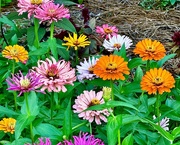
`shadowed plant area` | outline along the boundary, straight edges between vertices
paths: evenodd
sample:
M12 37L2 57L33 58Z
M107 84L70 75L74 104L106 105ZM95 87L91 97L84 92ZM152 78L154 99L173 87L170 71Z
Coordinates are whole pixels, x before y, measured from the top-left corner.
M10 1L0 0L0 67L0 144L5 145L179 145L180 127L180 45L180 26L179 22L180 10L180 2L177 0L143 0L139 1L121 0L46 0L24 0Z

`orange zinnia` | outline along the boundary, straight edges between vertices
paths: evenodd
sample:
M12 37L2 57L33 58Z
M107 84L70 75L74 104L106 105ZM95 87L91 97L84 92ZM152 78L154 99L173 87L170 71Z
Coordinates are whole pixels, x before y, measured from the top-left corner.
M127 62L125 62L123 58L119 56L113 55L109 55L111 56L102 56L97 62L94 67L94 74L95 74L104 80L123 80L126 78L122 75L125 74L129 74L129 68L127 66Z
M149 95L150 94L156 94L158 92L160 94L162 94L164 92L170 92L170 89L174 87L175 81L175 80L172 75L171 73L166 70L161 69L163 68L156 69L158 68L153 68L155 69L151 69L147 72L146 73L143 77L141 83L141 89L147 91Z
M17 62L19 62L19 61L23 63L26 63L28 59L28 53L23 46L15 45L14 46L8 45L10 46L6 46L4 50L2 52L2 56L9 59L13 59Z
M137 54L144 60L158 60L162 59L165 55L166 51L163 45L163 44L158 41L157 40L153 41L150 39L145 39L137 43L135 48L133 52L136 54Z

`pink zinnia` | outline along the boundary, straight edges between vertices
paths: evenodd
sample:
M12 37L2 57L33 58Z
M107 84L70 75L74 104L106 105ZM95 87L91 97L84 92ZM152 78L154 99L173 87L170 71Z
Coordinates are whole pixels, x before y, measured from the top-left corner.
M89 107L94 105L103 104L104 102L103 95L103 91L101 91L96 94L96 92L91 90L92 91L85 91L81 94L79 95L75 101L75 104L73 106L75 114L76 113L78 113L78 116L83 118L84 119L88 120L89 122L93 122L95 119L96 124L101 124L101 120L104 120L102 121L107 122L107 120L106 116L108 116L110 115L107 109L102 110L98 111L94 110L83 111L85 110Z
M17 5L20 9L18 11L20 15L24 13L24 12L28 12L28 18L30 18L32 14L33 15L34 14L37 8L37 6L38 8L40 4L46 3L51 1L53 0L18 0L18 5Z
M52 144L49 138L44 138L46 139L40 138L38 138L40 142L38 143L34 143L33 145L52 145ZM31 145L33 144L27 143L29 144L24 144L27 145Z
M116 36L118 32L118 30L116 26L109 26L108 24L104 24L101 26L97 26L96 29L96 33L97 33L103 38L109 39L109 34L112 38L112 36Z
M38 75L31 70L24 76L21 71L18 73L14 75L15 74L12 74L12 78L8 78L6 81L9 87L8 86L8 90L18 91L20 92L18 96L19 96L23 93L26 92L35 91L39 91L35 89L37 89L43 84L40 81L40 75Z
M66 140L62 143L56 144L59 145L104 145L103 141L102 141L99 139L94 137L94 135L90 135L87 133L80 133L79 136L73 136L74 140L74 143L71 141Z
M51 24L54 20L55 21L57 22L57 21L62 19L63 18L69 18L70 16L69 9L65 8L64 5L55 4L52 2L48 2L50 3L45 3L41 5L36 9L35 16L37 18L40 20L40 23L46 21L50 21Z
M63 91L61 92L66 92L67 90L64 85L69 84L73 85L73 83L76 79L75 73L75 69L72 69L70 66L70 62L67 62L63 60L59 60L58 62L52 57L51 56L51 60L47 58L45 61L39 60L38 63L38 67L33 67L33 68L36 72L36 73L41 75L41 81L43 84L41 90L42 91L46 90L47 88L48 92L50 92L55 91L53 92L58 92Z

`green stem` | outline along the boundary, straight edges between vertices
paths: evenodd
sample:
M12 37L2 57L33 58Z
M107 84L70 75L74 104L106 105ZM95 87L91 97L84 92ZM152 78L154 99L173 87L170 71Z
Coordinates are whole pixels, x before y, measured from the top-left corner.
M146 69L146 71L149 71L150 69L150 60L147 60Z
M50 26L50 38L52 39L53 38L54 28L54 22L52 22Z
M110 80L111 93L111 99L114 100L114 92L113 89L114 91L113 86L113 80Z
M38 33L39 25L39 20L36 18L34 18L34 25L35 39L34 44L36 48L39 48L39 37Z
M14 101L15 111L17 111L17 93L15 92L13 92L14 97Z
M88 122L84 122L82 123L77 125L72 128L72 130L74 130L86 124Z
M159 94L157 94L156 97L156 113L158 121L158 125L160 125L160 117L159 104Z
M120 135L121 137L120 133L121 135L120 131L120 127L118 130L118 145L121 145L121 140Z
M51 97L51 107L50 105L51 109L51 121L53 118L53 103L54 99L53 101L54 95L53 95L49 97Z
M76 66L78 63L78 50L75 50L76 54Z
M89 123L90 129L90 133L92 136L92 127L91 123Z

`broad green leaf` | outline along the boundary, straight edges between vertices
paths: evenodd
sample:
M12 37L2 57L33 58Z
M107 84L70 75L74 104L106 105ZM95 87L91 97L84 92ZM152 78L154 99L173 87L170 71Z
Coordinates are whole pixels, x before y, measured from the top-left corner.
M35 118L35 116L30 116L23 114L19 116L18 117L16 121L15 132L15 138L16 140L20 137L21 133L24 129L25 128L31 123L32 123L32 122Z
M74 1L68 0L55 0L55 3L64 4L62 5L69 6L77 4L73 2Z
M143 119L142 121L141 118L136 115L133 115L126 114L122 115L123 120L122 118L122 124L124 125L134 122L141 121L142 123Z
M158 67L162 67L165 62L170 59L175 57L176 54L171 54L167 55L162 59L157 62Z
M117 115L119 116L111 117L112 116L108 117L107 128L107 133L108 145L116 145L118 136L118 130L120 129L122 122L122 117L121 115Z
M29 56L34 56L32 55L39 56L43 55L49 52L49 48L46 46L44 47L42 47L39 49L34 50L29 52ZM34 47L35 48L33 45L31 48ZM41 47L41 44L40 45Z
M68 19L64 18L61 20L54 24L57 26L63 29L64 30L65 30L69 31L73 33L77 33L75 27L74 26Z
M136 70L135 75L134 81L139 82L142 80L143 72L143 71L139 65Z
M63 46L62 45L62 40L57 39L57 40L58 54L63 58L66 60L69 60L70 56L69 51L68 52L67 47Z
M13 45L17 44L18 43L18 39L16 34L14 34L11 39L10 42L11 40L10 44Z
M174 139L178 136L180 135L180 125L179 127L175 127L171 133L174 137Z
M176 0L170 0L171 5L174 5L176 2Z
M126 94L135 93L136 92L141 93L142 91L140 86L140 82L139 81L137 82L132 82L123 86L121 90L121 93Z
M31 139L27 138L21 138L16 140L15 140L11 143L7 143L4 145L23 145L29 143L33 142L32 141Z
M12 110L7 108L7 107L0 106L0 114L4 114L8 116L17 115L19 114L17 113L16 112Z
M126 51L125 44L123 44L120 50L115 50L113 54L116 55L120 56L126 60L127 60Z
M141 64L146 64L146 61L142 61L142 59L140 58L135 58L131 59L128 63L128 67L131 69L136 68L138 66L143 65Z
M86 80L85 83L86 81L89 85L89 83L94 85L95 86L101 86L101 87L105 86L109 87L110 85L110 81L108 80L103 80L99 78L92 80Z
M58 60L58 55L57 46L56 39L54 38L49 38L48 40L48 44L51 51L55 59Z
M122 145L133 145L134 139L133 140L133 135L131 134L130 133L127 137L126 136L122 142Z
M2 17L0 17L0 22L1 22L8 25L12 27L12 31L13 30L17 31L18 30L14 22L8 19L6 16L2 15Z

